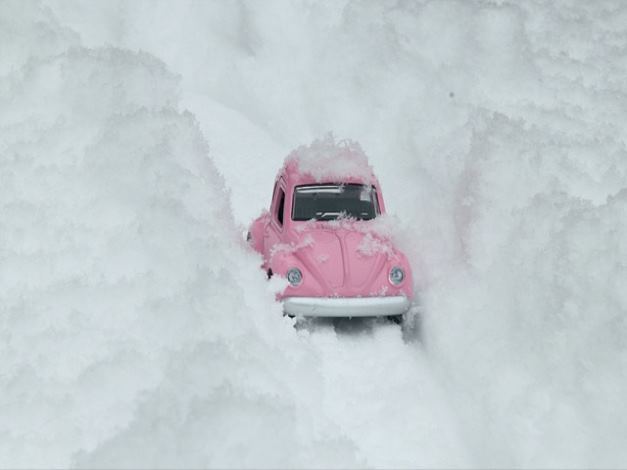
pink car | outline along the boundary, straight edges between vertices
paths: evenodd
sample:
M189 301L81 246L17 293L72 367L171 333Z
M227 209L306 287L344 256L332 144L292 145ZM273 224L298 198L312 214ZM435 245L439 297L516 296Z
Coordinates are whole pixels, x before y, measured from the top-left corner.
M289 284L279 296L286 314L294 316L349 317L374 316L400 316L409 310L413 294L412 273L406 258L380 230L379 217L386 213L380 185L359 146L352 142L338 144L330 137L311 146L298 148L288 157L275 182L270 209L254 221L248 233L248 241L263 257L263 268L269 276L278 275L285 277Z

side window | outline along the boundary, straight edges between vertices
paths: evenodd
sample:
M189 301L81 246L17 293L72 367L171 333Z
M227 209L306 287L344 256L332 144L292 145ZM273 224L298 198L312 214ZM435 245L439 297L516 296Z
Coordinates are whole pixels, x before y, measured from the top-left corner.
M274 186L272 194L271 203L272 204L274 202L276 193L277 192L278 182L279 181L276 181Z
M276 216L280 226L283 226L283 218L285 202L285 194L282 188L280 188L278 198L279 196L278 208Z

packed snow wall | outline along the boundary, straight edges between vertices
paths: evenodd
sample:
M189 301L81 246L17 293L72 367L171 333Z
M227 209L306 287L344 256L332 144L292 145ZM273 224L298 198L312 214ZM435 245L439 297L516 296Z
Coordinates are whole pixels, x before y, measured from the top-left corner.
M132 455L147 464L185 458L196 465L351 465L391 466L393 448L406 466L470 466L603 467L624 465L627 434L627 328L626 267L627 155L623 122L627 114L627 7L619 0L595 2L239 2L48 2L51 14L29 3L3 3L0 71L2 174L1 266L3 357L4 454L13 462L98 464L129 462ZM253 270L257 259L245 254L234 240L235 230L222 187L230 191L235 223L246 224L269 199L274 174L289 150L329 131L361 142L381 180L388 208L403 226L397 238L413 260L425 312L421 347L403 350L391 336L330 341L313 333L313 342L296 340ZM394 423L372 389L360 396L359 411L380 425L368 435L364 421L338 425L351 410L321 406L305 388L334 380L348 387L370 373L323 365L335 357L365 359L367 350L399 356L398 397L411 420L395 447L376 448ZM261 441L248 455L237 446L252 436L223 433L214 416L229 426L237 413L285 425L295 452ZM79 371L82 362L60 360L86 348L85 371L128 363L128 379L110 380L109 408L84 411L103 384ZM199 381L193 353L173 357L169 352L216 337L219 352L201 352L199 369L224 373ZM403 385L435 382L453 417L438 426L428 410L437 397ZM226 282L241 300L220 296L215 288L189 288L205 274L207 286ZM179 433L193 422L212 436L212 446ZM337 437L331 453L314 451L310 436ZM232 392L249 400L245 407L220 408ZM450 432L459 434L462 445L442 445L437 438ZM181 382L212 393L204 394L179 396ZM252 382L229 372L242 366L261 379ZM228 393L203 382L207 379L234 383ZM155 226L152 249L137 227ZM226 182L216 176L199 129L211 144L211 158ZM196 214L193 201L207 201L212 211ZM441 457L422 460L431 441ZM307 373L284 355L297 351ZM116 224L134 227L133 235L120 235ZM117 317L100 315L90 298ZM31 432L38 419L53 425ZM96 286L115 282L112 295ZM262 385L276 384L267 401ZM179 300L165 302L158 287ZM349 342L364 350L346 354ZM160 331L153 317L168 319ZM34 462L32 448L44 449ZM184 309L195 319L174 314ZM126 351L140 351L116 361ZM421 358L415 365L405 354Z
M0 467L130 466L153 467L194 466L303 466L315 456L322 464L358 465L350 440L317 413L316 383L320 382L316 356L297 337L258 272L259 259L246 250L233 221L225 185L209 157L208 146L191 114L178 110L178 79L161 61L148 54L112 48L83 48L77 35L59 25L48 10L29 2L4 2L0 4L0 32L3 49L0 83L0 352Z

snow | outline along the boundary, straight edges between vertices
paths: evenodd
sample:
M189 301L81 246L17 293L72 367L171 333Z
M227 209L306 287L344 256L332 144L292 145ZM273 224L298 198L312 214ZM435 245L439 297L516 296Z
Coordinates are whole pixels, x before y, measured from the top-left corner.
M367 233L363 238L360 243L357 247L357 251L362 254L366 256L372 256L378 253L386 254L389 258L394 256L394 252L390 244L383 241L377 237L373 236L371 233Z
M276 243L270 251L270 259L277 255L284 254L290 254L311 246L315 243L313 237L308 234L301 238L297 243L293 242L289 243Z
M368 162L368 158L358 143L350 140L344 140L337 142L333 134L328 134L323 138L314 140L310 145L303 145L292 151L286 159L284 165L288 168L293 167L298 174L311 176L317 182L343 182L350 178L357 179L366 184L374 184L374 177L372 169Z
M627 115L627 6L622 2L527 1L307 2L31 1L0 2L0 462L6 467L587 467L622 467L627 460L627 293L627 135L623 124ZM322 172L325 145L347 138L359 143L381 183L388 211L397 217L379 225L409 255L421 293L422 329L420 338L404 338L396 325L374 322L315 322L295 327L273 300L281 281L266 282L258 259L241 240L241 230L269 203L274 175L291 149L300 147L311 172Z

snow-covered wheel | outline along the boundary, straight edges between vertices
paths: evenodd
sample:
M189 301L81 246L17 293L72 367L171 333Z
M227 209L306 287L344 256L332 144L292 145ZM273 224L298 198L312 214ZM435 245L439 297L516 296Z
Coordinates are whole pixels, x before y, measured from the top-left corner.
M404 319L404 315L402 314L398 314L400 315L390 315L386 317L387 319L388 320L394 323L399 325L403 323Z
M421 330L421 310L419 304L414 304L403 316L401 325L403 338L407 342L417 341L420 340Z

